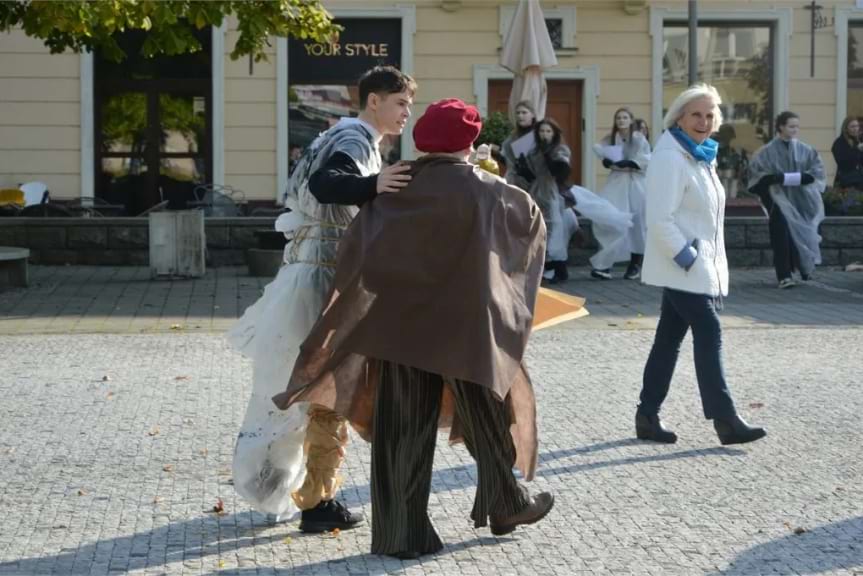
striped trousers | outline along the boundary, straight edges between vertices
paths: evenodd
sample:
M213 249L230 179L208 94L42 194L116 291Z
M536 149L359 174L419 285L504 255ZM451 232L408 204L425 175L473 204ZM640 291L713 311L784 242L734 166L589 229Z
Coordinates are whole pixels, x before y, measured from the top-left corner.
M444 380L438 375L390 362L381 362L380 379L376 393L373 429L371 486L372 516L372 553L392 555L415 552L426 554L440 550L443 546L428 516L427 507L430 494L433 462ZM477 490L471 515L476 527L486 526L489 516L509 517L523 510L529 503L527 492L519 486L512 472L516 452L509 431L510 420L507 407L490 390L473 383L455 380L449 382L455 397L455 409L462 426L466 446L477 465Z

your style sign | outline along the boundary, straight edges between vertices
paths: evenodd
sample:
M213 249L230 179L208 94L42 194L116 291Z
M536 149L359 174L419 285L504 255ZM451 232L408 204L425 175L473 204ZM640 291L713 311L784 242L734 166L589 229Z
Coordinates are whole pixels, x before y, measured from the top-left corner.
M353 85L363 72L376 65L401 65L402 51L402 27L400 18L343 18L335 21L344 28L333 42L317 42L293 38L289 40L288 52L290 81L295 84Z
M303 45L308 56L315 57L329 57L338 56L355 57L359 56L379 58L387 58L389 55L389 43L372 43L368 44L360 43L350 43L346 44L334 43L330 44L314 43Z

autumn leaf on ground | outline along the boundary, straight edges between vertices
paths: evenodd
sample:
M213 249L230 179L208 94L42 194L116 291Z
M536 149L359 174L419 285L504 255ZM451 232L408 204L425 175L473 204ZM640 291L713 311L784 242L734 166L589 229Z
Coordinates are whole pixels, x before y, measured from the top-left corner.
M170 330L181 330L183 329L183 325L181 324L171 324L170 326Z
M222 499L221 498L217 498L217 503L213 506L212 511L213 512L220 515L225 514L224 504Z
M114 393L112 392L108 392L106 396L106 399L113 399Z
M173 470L173 465L169 464L167 464L163 466L163 471L168 472L174 471Z
M199 454L202 456L207 456L208 454L208 449L204 448L199 451Z
M158 427L153 427L148 433L149 436L154 436L158 435L160 431Z
M87 494L87 493L85 490L81 489L79 489L77 493L79 496L83 496Z
M339 536L341 531L340 530L339 528L335 528L331 531L331 535L334 537L338 537Z
M286 537L283 541L283 543L287 545L291 544L292 540L292 538L290 537Z
M155 504L157 504L161 502L161 498L159 496L155 496L153 499L152 503Z
M189 380L190 378L190 376L184 375L180 375L182 376L177 376L173 379L176 381L180 381Z
M223 560L219 560L218 562L218 566L219 568L223 568L225 566L225 562Z
M760 402L749 403L749 408L756 409L763 408L764 406L764 404Z

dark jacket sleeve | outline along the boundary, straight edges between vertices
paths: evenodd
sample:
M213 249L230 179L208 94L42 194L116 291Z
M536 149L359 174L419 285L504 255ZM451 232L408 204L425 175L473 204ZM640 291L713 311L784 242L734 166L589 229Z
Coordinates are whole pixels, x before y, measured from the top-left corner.
M831 149L836 162L838 171L843 172L849 172L855 170L860 160L860 152L851 146L841 135L834 143Z
M561 186L566 182L570 174L570 164L564 160L553 160L549 162L549 169L557 184Z
M377 175L363 176L355 161L348 154L337 152L330 157L327 162L311 175L309 182L309 189L314 197L322 204L361 205L376 196Z

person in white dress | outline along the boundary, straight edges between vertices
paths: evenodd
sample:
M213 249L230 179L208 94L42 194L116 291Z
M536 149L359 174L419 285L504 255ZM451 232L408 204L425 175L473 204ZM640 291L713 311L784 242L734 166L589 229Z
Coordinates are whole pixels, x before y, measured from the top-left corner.
M311 533L355 527L363 516L352 512L334 498L340 482L337 472L344 458L348 436L346 419L320 406L300 403L283 412L275 406L271 398L285 389L302 342L306 338L324 306L333 281L338 243L361 205L379 194L397 192L409 182L408 165L399 163L383 168L379 145L383 136L400 134L408 121L416 85L413 79L393 67L381 66L368 71L358 82L361 112L357 118L344 118L314 140L293 171L284 204L292 211L279 217L275 226L290 240L285 250L284 265L259 299L228 333L229 344L253 360L253 390L235 447L233 473L235 490L258 511L284 518L302 510L300 530Z
M593 148L602 159L603 166L611 170L606 183L600 194L621 212L633 214L633 225L621 236L620 230L598 225L593 226L593 233L601 249L591 259L591 276L600 279L612 279L612 266L617 262L630 261L623 278L636 279L640 277L645 243L645 173L650 157L650 146L648 140L635 128L633 112L624 107L615 112L611 133Z

